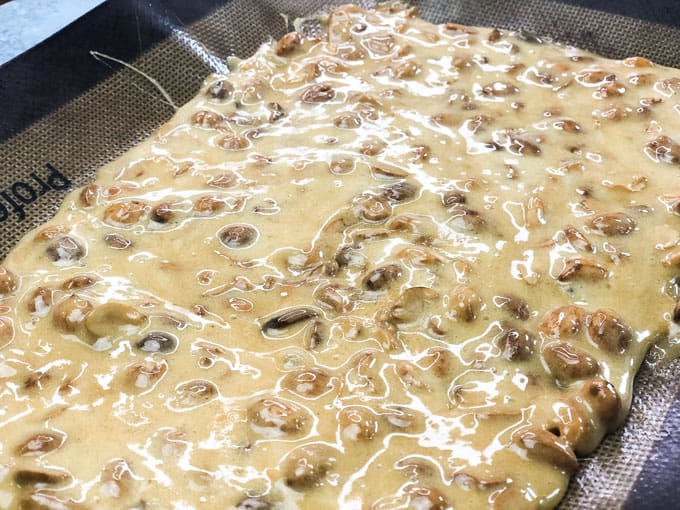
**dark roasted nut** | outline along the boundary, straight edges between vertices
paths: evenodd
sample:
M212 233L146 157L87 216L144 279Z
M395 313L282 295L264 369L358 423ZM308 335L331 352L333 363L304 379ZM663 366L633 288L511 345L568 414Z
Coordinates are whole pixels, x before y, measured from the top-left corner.
M23 389L28 391L36 389L37 390L43 390L52 377L49 369L40 369L36 370L32 370L23 381Z
M164 224L169 222L173 220L175 216L175 211L171 203L164 202L157 205L152 209L151 214L151 219L156 222Z
M503 36L502 32L496 28L493 28L489 34L489 35L487 39L488 42L494 43L500 40Z
M496 306L508 312L513 318L524 321L528 320L531 314L529 307L525 300L515 295L510 294L494 296L493 301Z
M315 349L324 343L324 339L328 336L323 333L323 324L320 320L316 320L311 323L305 345L310 349Z
M153 388L163 377L167 373L168 366L165 361L160 361L146 360L139 363L132 364L126 368L125 377L125 382L128 391L133 391L139 393L143 393Z
M462 206L450 208L452 216L452 224L460 230L467 231L471 231L477 233L483 230L486 225L486 221L478 211Z
M256 426L268 428L277 429L285 433L297 433L302 431L308 426L309 418L299 406L279 399L270 398L268 399L262 399L256 402L248 408L247 413L248 421Z
M541 321L540 329L546 335L557 339L574 337L580 334L582 330L588 315L585 309L574 305L556 308Z
M226 204L224 200L213 196L204 196L195 201L193 208L197 215L202 216L208 216L216 214L222 210L223 210Z
M353 159L345 157L341 158L336 157L331 160L329 164L329 170L332 174L337 175L345 175L351 173L355 168L355 162Z
M488 96L503 97L519 93L519 89L511 83L503 82L494 82L482 87L482 94Z
M176 395L175 402L179 407L186 408L190 408L206 404L218 396L219 392L215 384L210 381L199 379L195 379L179 385L175 390Z
M633 338L633 334L630 328L623 323L620 318L610 312L603 310L599 310L591 315L588 327L588 331L592 340L601 348L609 352L622 354L628 347Z
M329 391L332 387L330 383L330 377L326 371L318 368L307 369L299 370L286 374L282 380L281 386L303 397L311 398L317 397Z
M335 257L335 261L338 263L339 267L344 267L350 265L353 259L354 253L358 252L358 248L351 246L342 246L338 251ZM680 290L679 295L680 297Z
M280 56L287 55L293 52L300 45L302 41L302 35L298 32L290 32L281 37L275 46L275 51L276 55Z
M455 366L455 356L448 349L442 348L432 348L428 350L427 355L418 363L428 371L433 372L435 376L442 378L448 378L452 373Z
M665 293L672 299L676 301L680 301L680 276L674 276L665 283L664 288Z
M326 102L331 100L335 97L335 93L333 89L330 85L321 83L313 85L306 89L302 96L302 102L314 104L312 103Z
M17 448L17 454L24 456L41 456L51 452L61 447L64 443L66 439L66 435L60 432L51 431L49 432L42 432L32 436Z
M394 36L389 34L385 35L378 35L364 39L365 46L373 52L379 55L384 55L388 54L393 51L395 45L395 41Z
M602 235L611 236L628 235L634 231L636 225L635 221L629 216L624 213L619 212L615 213L603 214L596 216L588 221L588 227L594 232Z
M415 77L419 72L420 68L415 62L411 61L406 61L396 66L393 70L394 77L398 79L407 79Z
M410 362L402 360L396 363L396 373L406 387L420 389L429 390L430 388L423 378L424 372L420 367Z
M137 342L136 347L142 351L154 353L161 353L165 354L174 352L177 348L178 344L177 338L167 333L161 332L151 332L144 337L144 338Z
M257 241L258 233L254 227L246 224L234 224L222 228L218 233L218 237L221 243L227 247L232 249L239 248L245 248L253 245Z
M14 336L14 327L12 322L9 318L5 317L0 317L0 350L6 346L13 340Z
M98 196L99 196L100 188L97 184L91 184L82 188L79 196L79 200L80 204L84 207L89 207L96 204Z
M509 143L506 145L506 149L513 154L537 156L542 152L539 145L524 138L516 135L509 136Z
M570 383L571 381L591 377L597 373L599 369L598 362L586 353L565 342L551 342L544 347L542 353L547 366L554 377L564 384Z
M525 225L528 228L535 228L546 223L545 216L545 204L541 198L537 196L530 196L525 202L525 215L524 213Z
M433 487L423 486L410 486L405 489L405 491L409 498L410 503L408 508L418 509L439 510L449 510L453 508L451 504L445 496L440 490Z
M581 132L581 126L572 119L559 119L552 124L557 129L559 129L571 133L577 133Z
M607 426L610 431L614 430L618 424L621 415L622 407L620 397L615 387L609 382L602 378L595 378L586 382L581 391L581 396L588 404L600 421Z
M40 241L51 240L60 235L67 233L70 229L63 225L50 225L42 229L35 235L35 240Z
M524 491L520 489L514 484L504 486L506 487L494 493L491 510L535 510L536 506L531 502L528 499Z
M402 270L400 266L395 264L391 264L375 269L367 274L363 281L363 284L365 288L371 291L376 291L381 290L388 286L391 282L400 278L402 274Z
M399 406L391 406L383 409L385 410L381 413L385 418L388 424L395 429L403 431L417 432L422 430L424 423L422 415L416 413L407 407Z
M572 226L569 226L564 229L564 232L568 240L574 248L581 251L591 252L595 251L592 245L585 236L579 230Z
M338 420L343 438L352 441L373 439L377 434L379 427L377 416L367 407L353 405L344 407L338 414Z
M577 79L581 82L589 84L593 84L613 83L616 79L616 75L604 70L586 70L581 72L577 75Z
M366 140L364 140L359 150L361 154L368 156L376 156L383 152L387 144L384 140L373 136L369 136Z
M516 36L520 39L531 44L543 44L543 39L542 39L532 32L523 29L516 32Z
M559 401L551 407L555 413L555 417L551 422L552 426L547 429L551 433L564 439L577 455L585 455L592 451L599 441L599 435L589 412L579 399L575 399L567 402Z
M413 155L409 158L412 163L418 163L428 161L432 153L430 146L423 144L418 144L411 147L410 153Z
M115 233L107 233L104 238L104 240L108 246L114 249L119 250L123 250L128 248L132 245L132 241L131 241L119 234Z
M414 198L417 192L417 188L412 184L406 181L401 181L394 184L383 186L382 191L382 196L390 202L397 203L408 201Z
M142 220L146 215L148 211L148 205L142 201L136 200L131 200L129 201L117 202L110 205L106 210L104 214L104 221L115 226L129 226Z
M70 264L78 262L84 258L86 254L86 250L82 243L71 236L65 235L59 235L50 241L46 247L45 252L49 260L57 264Z
M223 149L231 151L238 151L246 149L249 145L248 140L243 136L239 135L235 133L226 133L225 135L219 138L216 142L217 146Z
M226 80L218 80L208 87L206 94L211 99L217 101L223 101L227 99L233 94L234 88L232 84Z
M81 274L73 277L69 279L64 281L61 287L63 290L70 291L77 290L85 288L90 287L96 283L100 279L97 275Z
M0 265L0 299L11 294L17 289L19 282L18 277L6 267L4 265Z
M52 304L53 298L53 292L51 289L44 287L37 287L27 302L27 308L29 312L36 313L40 316L45 315L47 311Z
M680 144L673 141L670 137L661 135L646 145L647 153L657 161L672 164L680 164Z
M501 333L496 336L495 340L502 352L502 357L510 361L521 361L529 359L534 351L535 340L529 332L520 328L508 327L504 324Z
M225 119L222 115L215 112L210 111L206 110L202 110L195 113L192 117L191 122L195 125L203 128L210 129L215 129L224 123Z
M667 250L666 254L662 260L663 264L669 266L680 266L680 246L676 246Z
M459 191L452 190L445 192L442 198L442 204L447 208L453 207L459 204L466 204L466 198L465 194Z
M209 186L222 189L227 189L233 187L237 184L237 180L236 176L232 173L221 173L223 174L216 175L210 178L208 182Z
M407 172L399 168L393 168L383 167L371 166L370 170L373 177L380 180L404 178L408 176Z
M338 452L329 446L322 444L308 444L297 448L290 452L284 463L283 467L286 484L296 490L313 488L321 485L328 472L332 468L336 461Z
M426 316L428 310L434 302L438 302L440 295L435 291L426 287L412 287L404 290L391 308L390 313L393 320L397 322L404 322L408 323L413 322Z
M286 116L286 114L282 106L278 103L274 102L270 102L268 105L270 112L269 118L269 122L273 123Z
M93 305L88 301L76 295L71 295L60 302L54 307L52 321L57 329L65 333L73 333L84 322L87 317L94 309Z
M451 297L449 307L450 312L453 317L464 322L471 322L476 319L483 306L483 301L477 292L472 288L466 285L460 285L454 289Z
M546 462L568 472L574 471L578 465L577 459L571 447L567 444L565 440L545 430L538 428L532 428L521 433L517 440L519 446L527 450L527 455L531 458L539 461Z
M106 464L102 471L101 478L101 482L105 484L109 490L107 492L115 494L118 497L129 494L135 482L136 481L129 463L122 459L115 459Z
M575 280L596 281L606 279L610 272L603 266L592 260L584 258L576 258L574 259L567 260L564 270L558 275L557 279L562 282Z
M284 329L304 321L317 317L318 315L317 311L311 308L306 308L298 308L290 309L268 320L263 325L261 330L265 333Z
M341 129L355 129L361 126L362 122L361 118L358 114L352 113L346 113L340 115L334 119L334 125Z
M320 303L331 309L337 313L341 313L346 312L352 309L353 305L349 298L340 292L338 288L332 285L326 285L317 289L314 294L315 299Z
M392 207L386 199L370 194L362 194L354 199L353 204L358 217L365 221L374 223L386 220L392 214Z
M671 316L671 320L676 324L680 324L680 301L677 301L675 305Z
M632 56L634 57L629 57L623 60L622 61L623 65L630 67L634 67L643 68L652 67L655 65L651 61L643 57L639 56Z
M433 462L429 457L428 460L416 455L404 457L395 463L394 466L397 470L402 471L412 479L416 479L420 477L431 477L437 470Z
M65 482L71 479L71 476L65 471L54 469L19 469L13 474L14 482L21 487L25 487L39 485L57 485Z

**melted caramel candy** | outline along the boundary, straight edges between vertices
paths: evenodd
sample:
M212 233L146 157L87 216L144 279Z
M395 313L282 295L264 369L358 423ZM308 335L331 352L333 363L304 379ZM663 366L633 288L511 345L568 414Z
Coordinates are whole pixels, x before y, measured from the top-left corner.
M0 508L131 508L346 509L549 508L558 504L578 460L620 423L630 405L633 376L650 344L678 318L680 132L678 128L680 73L637 58L613 62L522 34L448 24L432 25L416 18L414 10L385 7L371 12L347 5L329 15L325 35L313 40L292 32L243 61L228 75L211 77L200 94L142 144L100 170L94 183L70 195L50 223L21 240L0 269Z

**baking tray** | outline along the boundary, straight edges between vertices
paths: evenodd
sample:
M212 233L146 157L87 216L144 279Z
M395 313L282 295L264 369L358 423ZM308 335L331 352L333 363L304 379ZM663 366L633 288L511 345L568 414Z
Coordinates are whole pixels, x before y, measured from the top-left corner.
M289 20L329 10L330 6L345 3L328 0L191 0L112 0L102 5L31 50L0 67L0 260L22 235L51 217L68 189L88 183L96 169L145 138L173 113L173 105L180 105L192 98L209 72L226 70L228 55L249 56L268 37L279 37L290 28ZM582 460L561 508L680 508L680 398L680 363L661 363L653 351L639 373L631 416L622 429L609 437L592 456ZM680 68L680 2L672 0L568 0L556 1L538 0L414 0L424 18L433 22L452 21L467 24L526 30L616 59L639 54L661 64ZM357 3L370 6L375 2L365 0Z

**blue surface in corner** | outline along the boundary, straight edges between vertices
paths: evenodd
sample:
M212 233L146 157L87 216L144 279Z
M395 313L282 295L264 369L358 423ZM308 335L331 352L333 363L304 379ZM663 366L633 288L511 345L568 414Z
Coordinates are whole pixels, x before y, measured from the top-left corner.
M676 398L668 412L666 419L659 433L660 437L654 445L653 449L636 481L627 501L623 506L623 510L667 510L680 508L680 399Z
M13 0L6 4L0 5L0 65L29 49L64 27L103 2L103 0Z

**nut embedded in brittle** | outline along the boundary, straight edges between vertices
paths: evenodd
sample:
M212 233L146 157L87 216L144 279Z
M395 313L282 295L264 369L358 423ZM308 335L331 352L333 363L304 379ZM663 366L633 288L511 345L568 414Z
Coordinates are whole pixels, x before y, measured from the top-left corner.
M0 268L0 299L1 299L13 293L17 288L19 283L19 279L13 272L9 270L6 266L2 265Z
M330 378L329 374L324 370L319 368L311 368L294 371L287 373L283 378L281 382L282 387L289 390L294 393L306 398L315 398L331 390Z
M566 262L564 270L558 275L557 279L562 282L572 281L572 280L595 281L606 279L610 272L603 266L593 260L584 258L575 258L567 261Z
M285 481L287 485L297 490L311 489L322 484L327 474L333 467L336 462L339 452L327 445L318 443L313 443L302 446L292 450L285 460L283 467L285 475Z
M618 236L627 235L633 232L636 226L636 222L629 216L624 213L618 212L598 215L588 221L588 226L592 231L601 235L612 236Z
M577 458L572 449L565 440L547 431L540 428L535 427L519 434L516 440L519 446L527 450L527 455L531 458L548 463L572 473L578 466Z
M287 55L293 52L296 48L300 46L302 42L302 35L298 32L290 32L281 37L275 46L275 51L276 55L281 56Z
M306 89L302 96L302 101L305 103L312 103L310 104L325 102L332 100L335 96L335 92L330 85L321 83L313 85Z
M588 354L566 342L558 342L550 342L543 348L542 353L545 362L553 376L561 382L567 384L575 380L583 379L594 376L599 370L598 362Z
M621 319L614 314L606 310L597 310L590 318L588 329L591 338L598 346L607 351L614 353L623 353L629 346L633 338L633 332Z
M65 333L74 333L84 322L89 314L94 310L94 306L87 300L77 295L73 294L59 302L54 308L52 313L53 315L52 320L55 327L59 330Z
M379 430L379 419L369 407L355 405L357 406L346 406L341 409L338 415L338 420L340 427L342 438L351 441L372 440L377 434Z
M65 235L59 235L50 241L47 245L45 251L48 258L57 265L69 265L80 261L86 256L87 252L85 245L73 236Z
M247 411L248 422L260 428L277 430L286 434L296 434L301 432L308 427L310 420L306 412L299 406L280 399L268 398L259 400L250 406Z

